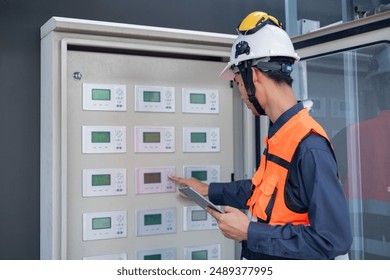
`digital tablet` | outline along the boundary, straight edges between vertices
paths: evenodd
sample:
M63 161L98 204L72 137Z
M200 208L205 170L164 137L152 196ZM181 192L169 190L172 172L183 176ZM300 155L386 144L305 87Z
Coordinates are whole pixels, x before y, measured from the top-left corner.
M223 213L224 212L220 209L210 201L200 194L197 191L190 187L181 187L183 188L179 188L179 191L186 195L186 196L197 204L204 209L205 209L208 207L209 207L221 213Z

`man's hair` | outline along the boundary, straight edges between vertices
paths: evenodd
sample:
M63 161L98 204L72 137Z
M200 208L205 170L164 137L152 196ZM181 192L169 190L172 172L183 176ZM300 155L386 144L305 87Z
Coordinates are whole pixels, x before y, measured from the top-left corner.
M279 85L284 83L291 87L292 87L293 78L289 75L291 74L284 73L280 71L264 71L266 72L262 72L269 77L271 79L277 84ZM294 59L293 59L289 57L270 57L272 58L268 61L270 62L274 62L285 63L291 65L295 64L294 63Z

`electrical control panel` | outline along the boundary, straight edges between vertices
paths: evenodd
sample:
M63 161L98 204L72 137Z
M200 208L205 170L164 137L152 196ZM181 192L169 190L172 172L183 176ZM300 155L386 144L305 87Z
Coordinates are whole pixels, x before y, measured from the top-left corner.
M200 89L182 88L182 109L183 113L193 113L200 114L204 113L213 114L219 114L219 94L218 90L208 89Z
M175 112L175 87L153 86L145 86L135 85L135 111L146 112Z
M43 164L59 161L52 173L42 173L45 189L42 200L43 212L42 251L45 256L60 248L58 259L116 259L164 260L187 259L234 259L234 242L223 237L214 218L190 200L180 196L176 190L179 185L170 180L169 176L193 177L205 183L229 181L233 172L233 93L229 83L217 77L225 66L224 59L209 59L222 52L220 38L216 38L216 45L209 50L212 38L203 35L194 40L194 34L182 38L194 42L183 44L175 32L171 34L174 38L167 37L153 45L157 36L146 36L147 40L138 41L148 30L136 31L136 38L126 38L126 29L122 26L118 32L109 32L115 39L106 40L107 29L103 28L99 34L83 41L88 36L86 29L76 34L77 42L82 42L77 49L65 47L69 42L66 37L59 43L44 44L45 49L62 46L61 50L49 52L64 56L52 62L62 64L49 69L61 69L59 76L51 78L48 85L61 81L52 88L61 92L48 91L43 100L44 123L42 135L43 146L52 148L43 151ZM72 32L64 33L60 32L59 36L49 36L55 39ZM46 227L46 221L51 221L52 230ZM48 246L52 239L57 244ZM207 38L207 44L198 44ZM127 49L137 45L137 50ZM230 51L230 45L226 52L228 58ZM201 48L201 53L197 53L197 48ZM44 107L51 102L50 108ZM100 51L94 52L96 46Z
M183 166L184 176L187 178L195 178L207 184L209 184L213 182L220 182L220 166L218 165L205 165L189 166L185 165L187 166Z
M136 223L137 236L154 235L171 234L176 232L176 225L177 221L176 208L166 208L164 209L155 209L137 210Z
M171 153L175 152L175 131L174 127L135 127L134 130L135 140L134 138L135 146L135 152L142 153Z
M139 194L157 193L172 192L176 191L175 183L167 178L170 176L176 175L175 167L156 167L152 168L135 168L136 176L136 193Z
M83 169L83 197L105 196L126 195L127 191L126 170L125 168L120 168L116 169Z
M86 248L76 246L77 230L72 240L75 244L70 251L70 256L86 259L119 259L125 257L131 259L217 259L221 257L220 245L207 245L218 240L218 244L229 244L228 252L232 252L234 245L220 234L217 223L213 217L192 202L179 196L176 191L177 185L169 179L170 176L193 177L207 184L230 179L232 160L230 153L232 142L232 128L227 124L226 116L221 109L228 108L230 103L220 98L219 94L223 87L199 87L179 85L173 80L166 83L149 83L113 78L121 75L110 73L112 81L106 79L102 82L95 76L92 82L77 83L72 79L68 88L73 91L81 90L83 98L79 100L71 98L68 105L73 109L70 115L69 147L73 151L68 155L72 164L68 166L70 179L69 217L82 217L82 226L78 231ZM123 64L122 69L131 69L130 65L141 63L133 57L122 56L122 60L117 65ZM114 56L96 56L91 53L91 58L102 60L109 65ZM71 54L73 63L87 58L76 53ZM101 247L91 241L103 241L108 244ZM191 78L187 77L187 84L191 85ZM82 71L95 71L88 67ZM122 248L131 248L124 252ZM81 194L82 200L76 199ZM77 114L75 108L80 108Z
M126 85L110 84L84 83L83 84L83 110L120 111L127 111L127 98Z
M126 153L126 127L122 126L82 126L82 149L83 153Z
M112 211L108 212L83 213L83 241L97 240L108 239L123 238L127 236L127 211Z
M211 128L209 127L183 127L183 152L220 152L220 131L218 127Z
M213 245L195 246L189 246L184 248L184 259L191 260L217 260L221 259L221 245L219 244L211 244Z
M164 249L146 250L142 250L137 252L137 259L140 260L176 260L177 258L176 248L162 248Z
M183 229L184 231L188 231L207 230L218 229L218 225L216 221L212 216L207 213L207 211L196 205L197 206L187 206L183 207Z

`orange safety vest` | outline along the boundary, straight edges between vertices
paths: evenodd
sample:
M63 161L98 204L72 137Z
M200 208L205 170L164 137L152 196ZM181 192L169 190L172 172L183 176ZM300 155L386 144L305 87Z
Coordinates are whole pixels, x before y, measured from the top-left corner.
M303 109L289 120L269 139L267 136L264 140L267 147L261 159L260 165L252 180L253 193L247 202L252 216L260 219L271 225L283 225L287 223L309 225L308 213L298 213L291 210L286 206L285 199L285 189L290 165L295 152L301 141L311 133L315 133L324 137L330 143L327 135L323 128L309 115L307 109Z

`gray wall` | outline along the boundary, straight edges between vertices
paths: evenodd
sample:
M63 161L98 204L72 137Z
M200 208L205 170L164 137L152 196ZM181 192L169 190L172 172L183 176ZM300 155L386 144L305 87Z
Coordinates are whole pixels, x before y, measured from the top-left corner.
M267 1L235 0L154 0L145 1L119 0L0 0L0 167L0 259L39 259L40 212L40 28L51 16L57 16L176 28L233 34L239 21L250 12L256 10L264 10L284 21L284 0ZM317 15L313 17L313 10L298 0L298 18L321 19L321 26L341 20L341 5L339 0L332 0L334 5L315 1ZM313 0L307 0L308 4ZM301 5L306 7L300 9Z

